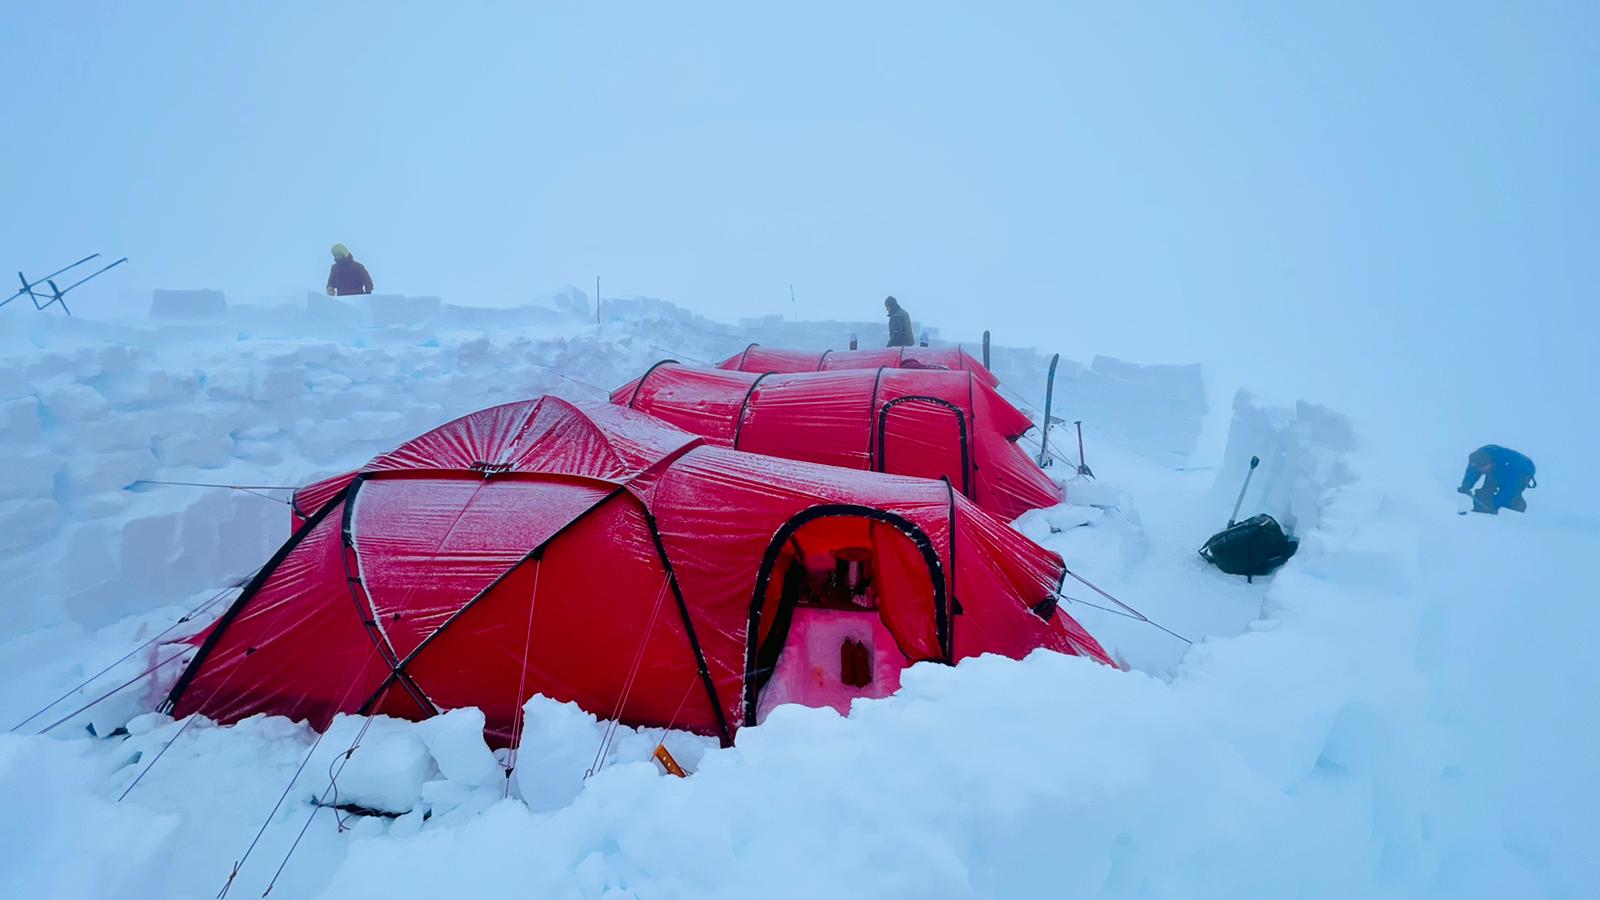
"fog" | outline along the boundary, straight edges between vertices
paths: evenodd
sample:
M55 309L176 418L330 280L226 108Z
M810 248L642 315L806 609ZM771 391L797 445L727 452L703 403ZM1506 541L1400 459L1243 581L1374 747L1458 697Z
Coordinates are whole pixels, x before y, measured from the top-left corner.
M386 292L441 295L455 302L512 304L564 284L666 298L715 317L878 318L886 293L950 338L992 329L996 341L1152 361L1206 361L1221 384L1248 383L1282 400L1304 395L1356 414L1370 440L1394 442L1449 480L1470 448L1490 440L1526 450L1571 499L1594 443L1597 211L1600 207L1600 8L1590 4L1239 4L1129 8L1090 4L589 4L66 3L9 8L0 40L11 135L0 147L4 203L0 266L42 273L95 250L133 262L77 295L81 315L114 309L126 293L156 287L222 287L238 298L282 296L323 285L332 242L346 242Z

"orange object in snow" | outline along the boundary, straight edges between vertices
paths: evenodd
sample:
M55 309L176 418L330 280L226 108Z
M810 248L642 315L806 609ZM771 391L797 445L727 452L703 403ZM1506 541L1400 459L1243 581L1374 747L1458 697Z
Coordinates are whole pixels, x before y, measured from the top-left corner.
M663 766L667 773L679 777L687 777L685 771L665 747L664 744L658 744L653 753L654 758Z

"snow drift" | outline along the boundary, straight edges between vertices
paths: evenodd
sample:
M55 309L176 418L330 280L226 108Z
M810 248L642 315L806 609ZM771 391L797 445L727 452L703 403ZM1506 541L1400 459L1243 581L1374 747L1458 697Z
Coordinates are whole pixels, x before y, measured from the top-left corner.
M353 719L322 738L285 718L253 717L231 727L146 715L156 697L133 687L44 737L0 737L0 782L15 811L0 828L0 890L13 897L213 897L262 825L266 828L229 895L260 894L306 822L311 823L273 895L431 897L504 891L578 897L883 895L1173 897L1584 897L1595 883L1593 751L1600 677L1587 661L1597 520L1545 489L1529 516L1458 517L1448 488L1391 479L1417 461L1371 455L1357 421L1253 400L1235 409L1236 436L1225 456L1190 458L1204 397L1182 399L1185 370L1062 367L1066 416L1106 399L1089 437L1098 481L1072 484L1073 505L1030 513L1017 527L1064 553L1077 570L1196 645L1103 610L1082 590L1067 608L1136 668L1129 673L1054 654L911 667L897 696L856 703L848 719L831 710L780 707L724 751L671 734L668 745L694 776L667 778L646 757L660 730L619 734L585 781L606 729L571 707L538 698L528 706L512 795L470 712L419 725L377 720L338 780L383 815L353 815L322 808L331 763L351 745ZM0 407L11 464L0 475L7 549L0 561L12 604L0 647L1 709L14 723L103 667L109 672L72 702L83 702L148 667L148 658L115 661L261 560L288 527L285 508L253 495L178 488L127 490L134 478L286 485L353 468L401 438L476 408L534 393L599 396L576 382L618 384L663 354L717 360L790 325L723 326L644 302L595 328L562 310L481 314L443 307L434 321L382 325L230 304L223 319L154 325L29 318L0 337ZM1293 516L1303 549L1278 574L1248 586L1203 567L1193 550L1225 517L1249 453L1282 460L1245 506ZM850 326L799 323L822 350ZM1026 384L997 347L995 373L1031 399ZM217 533L223 530L261 556L224 558Z

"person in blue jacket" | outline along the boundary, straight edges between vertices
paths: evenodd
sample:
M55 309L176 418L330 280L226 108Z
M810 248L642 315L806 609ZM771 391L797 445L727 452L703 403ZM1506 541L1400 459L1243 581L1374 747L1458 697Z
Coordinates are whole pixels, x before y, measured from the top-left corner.
M1528 507L1522 495L1524 490L1537 486L1534 463L1530 458L1514 450L1492 444L1481 447L1470 454L1459 493L1471 495L1474 500L1474 511L1495 514L1503 507L1524 513ZM1481 477L1483 484L1474 490Z

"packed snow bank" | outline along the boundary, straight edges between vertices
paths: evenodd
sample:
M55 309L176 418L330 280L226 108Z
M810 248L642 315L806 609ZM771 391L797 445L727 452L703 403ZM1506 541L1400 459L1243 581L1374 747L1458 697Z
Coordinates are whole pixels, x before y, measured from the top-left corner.
M1096 456L1087 460L1094 469L1100 445L1109 442L1120 449L1136 451L1166 465L1181 465L1195 452L1208 411L1204 375L1200 365L1143 365L1097 355L1088 366L1063 358L1057 367L1051 416L1061 422L1053 426L1049 445L1059 464L1076 466L1078 460L1074 420L1082 420L1086 440ZM992 361L995 373L1000 377L1008 395L1029 409L1040 423L1048 374L1048 355L1031 349L994 348Z
M592 399L637 373L656 353L634 341L601 340L570 310L509 310L458 313L452 306L415 320L400 316L385 323L356 314L349 320L291 307L231 307L226 318L129 324L31 315L0 337L0 411L9 463L0 474L0 578L12 587L13 603L0 635L68 622L94 627L249 574L267 558L288 533L287 491L275 490L359 465L402 440L471 410L542 393ZM267 486L250 492L192 486L147 484L144 480Z
M1187 641L1240 634L1262 620L1272 577L1252 583L1209 567L1196 552L1210 535L1224 527L1254 454L1263 459L1240 509L1241 518L1261 512L1274 513L1288 528L1314 531L1307 549L1319 540L1325 505L1355 481L1351 460L1355 446L1350 423L1335 412L1302 402L1293 408L1261 407L1244 391L1236 397L1227 446L1212 478L1207 469L1161 463L1162 454L1124 450L1118 443L1100 446L1095 478L1074 474L1066 483L1068 504L1023 515L1014 525L1037 542L1060 553L1071 570L1089 583L1070 577L1065 586L1066 607L1120 662L1153 675L1166 676L1189 648ZM1138 609L1133 613L1116 605L1118 599ZM1137 619L1147 615L1160 629Z
M165 870L170 863L179 819L135 805L118 804L102 796L95 783L95 763L89 756L64 749L60 743L46 738L0 735L0 796L4 796L9 814L0 819L0 895L12 898L50 898L64 900L83 898L155 898L165 896Z
M426 833L408 842L359 841L323 896L370 890L396 897L431 897L468 883L485 892L514 885L542 896L786 896L1419 897L1584 896L1596 872L1585 846L1595 782L1579 775L1593 736L1593 711L1573 715L1572 701L1600 687L1574 636L1540 647L1547 626L1558 629L1582 565L1547 568L1519 616L1503 616L1502 600L1525 583L1516 566L1484 564L1555 539L1564 551L1593 536L1532 530L1501 533L1487 519L1461 520L1442 507L1419 533L1416 514L1380 494L1353 487L1334 497L1311 558L1285 572L1271 591L1278 617L1244 636L1198 646L1172 684L1042 652L1021 663L989 658L910 670L900 696L858 703L849 721L827 710L783 708L761 727L741 732L736 749L709 753L687 783L660 778L643 767L617 767L592 780L574 802L546 819L515 805L498 806L460 830ZM1437 571L1470 571L1476 576L1436 580Z
M150 316L154 319L190 319L221 318L227 314L227 305L224 291L210 289L191 290L157 290L153 292L150 307Z
M1073 502L1018 524L1062 552L1073 568L1196 644L1089 605L1097 595L1069 585L1069 609L1137 669L1130 673L1050 654L911 668L897 696L855 704L852 715L782 706L725 751L679 734L666 739L692 777L671 779L646 757L660 733L621 731L607 754L592 715L536 697L509 787L471 709L417 724L343 719L320 740L302 724L259 716L229 727L146 714L160 690L141 686L41 738L0 738L0 786L21 810L0 842L0 890L5 896L212 897L260 830L230 896L260 895L309 820L304 839L272 889L276 897L456 897L502 890L541 896L1015 896L1582 897L1600 875L1590 854L1597 674L1582 643L1600 618L1587 600L1600 524L1588 517L1456 517L1452 495L1420 497L1374 479L1393 461L1366 458L1349 425L1320 409L1270 410L1239 403L1230 447L1216 472L1172 465L1172 443L1090 445L1097 480L1072 483ZM283 507L246 494L218 501L161 489L127 491L125 477L291 484L362 461L393 438L525 391L584 392L579 380L612 387L662 355L715 360L743 343L658 305L636 320L487 325L445 303L428 321L381 325L289 308L231 307L222 321L129 325L35 317L0 338L0 395L8 448L29 459L3 475L13 527L0 576L24 587L0 654L12 722L120 657L238 573L211 542L222 527L269 547L288 526ZM1193 549L1225 519L1250 452L1282 460L1245 504L1295 518L1303 549L1283 570L1250 586L1203 566ZM1144 411L1191 378L1151 375ZM113 686L146 666L136 655L99 682ZM173 517L144 533L130 524L148 515Z
M382 717L339 717L321 738L303 725L260 715L223 729L201 718L176 722L159 714L134 715L127 723L128 737L102 741L0 735L0 787L9 801L26 804L28 814L7 817L11 830L0 830L0 893L7 897L163 897L214 896L261 830L261 840L240 869L229 895L258 896L272 883L274 896L310 897L324 884L352 841L395 838L462 828L508 796L504 750L497 759L484 742L482 713L464 708L418 724ZM574 706L536 697L529 702L510 798L536 810L563 809L584 792L587 772L638 766L659 773L649 754L661 740L682 764L697 767L715 740L682 733L618 728L601 754L603 725ZM471 880L445 896L478 895Z
M751 342L751 334L701 318L663 301L632 298L606 300L606 324L593 325L588 297L570 287L533 305L479 310L427 298L306 296L303 304L208 306L187 292L159 292L152 319L120 322L40 316L12 319L17 328L0 334L0 415L11 462L0 475L0 575L18 597L0 635L69 622L93 628L252 573L286 536L288 517L284 490L241 491L143 483L169 481L275 487L296 485L359 465L402 440L477 408L543 393L593 400L669 354L691 362L718 360ZM1152 422L1187 421L1205 410L1190 367L1143 367L1099 361L1083 375L1062 375L1056 413L1068 416L1079 402L1128 428L1136 447L1147 438L1166 455L1188 439L1155 440ZM771 327L837 346L846 323L784 323ZM1043 356L1016 350L1015 360L1031 360L1042 384ZM155 316L163 308L180 318Z
M1233 417L1222 462L1215 481L1216 500L1236 503L1249 471L1249 460L1253 455L1262 461L1249 484L1240 513L1241 519L1263 511L1274 516L1292 534L1300 522L1315 523L1330 492L1355 480L1347 458L1356 449L1353 429L1347 418L1326 408L1301 401L1291 408L1260 405L1248 391L1240 390L1233 400Z
M1164 464L1179 464L1195 451L1208 411L1205 377L1201 365L1141 364L1098 355L1087 364L1063 358L1057 367L1052 417L1061 421L1052 432L1051 445L1060 462L1077 462L1071 423L1081 419L1091 447L1101 441L1151 457ZM643 298L608 299L603 306L607 323L631 329L649 320L670 326L651 342L661 352L689 362L716 362L756 342L766 346L817 350L846 348L854 337L862 348L884 347L887 335L884 322L794 321L777 315L742 320L737 328L689 314L668 302ZM1001 380L1003 393L1041 423L1050 354L1037 348L996 344L991 347L991 368ZM976 357L981 354L981 341L941 340L937 329L917 323L919 336L926 331L933 346L963 346ZM1039 440L1037 432L1026 439L1037 453Z

